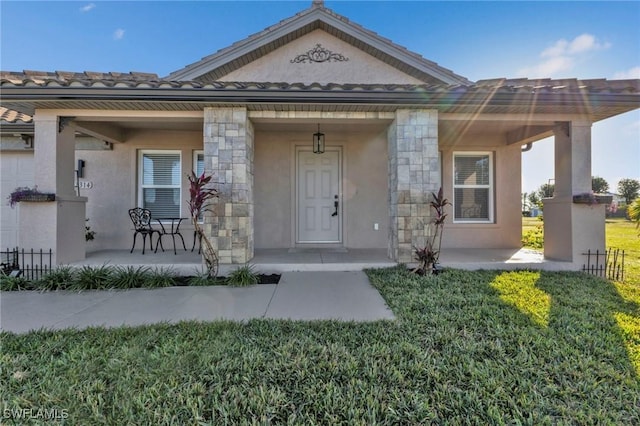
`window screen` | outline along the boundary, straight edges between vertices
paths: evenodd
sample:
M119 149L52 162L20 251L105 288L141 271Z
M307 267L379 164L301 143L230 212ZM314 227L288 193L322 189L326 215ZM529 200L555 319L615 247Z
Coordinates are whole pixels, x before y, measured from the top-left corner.
M454 222L491 222L493 218L493 186L492 156L488 153L456 153L454 157Z
M204 171L204 153L201 151L195 151L194 154L194 166L193 164L195 174L200 177Z
M181 164L180 153L176 151L171 151L161 152L141 152L141 186L140 190L141 198L141 206L150 210L153 218L157 218L180 217L181 188L180 186L181 180Z

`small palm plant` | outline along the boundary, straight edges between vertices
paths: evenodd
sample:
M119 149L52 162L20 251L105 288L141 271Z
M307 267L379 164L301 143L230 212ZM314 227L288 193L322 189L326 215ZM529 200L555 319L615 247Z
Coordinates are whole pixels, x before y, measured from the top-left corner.
M203 256L207 269L208 277L216 277L218 270L218 257L216 252L199 222L199 220L205 211L210 211L209 205L212 199L218 197L218 192L215 188L208 187L212 179L211 175L207 176L204 172L198 177L193 170L188 177L190 184L189 192L191 197L188 201L188 205L192 221L196 234L196 236L199 240L202 248Z
M434 216L427 226L431 227L428 238L424 247L414 247L415 258L419 263L418 268L414 271L423 274L430 274L434 272L439 259L443 230L446 217L445 207L450 204L443 194L443 190L441 187L437 194L432 193L433 200L429 204L435 212Z

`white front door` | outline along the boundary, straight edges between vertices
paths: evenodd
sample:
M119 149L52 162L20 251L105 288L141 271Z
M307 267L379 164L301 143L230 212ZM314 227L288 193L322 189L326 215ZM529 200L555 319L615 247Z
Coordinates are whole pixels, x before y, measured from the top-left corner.
M296 175L297 197L297 243L342 243L341 227L342 219L340 198L341 166L341 152L339 148L327 148L323 154L315 154L310 150L299 148L297 152L297 171Z

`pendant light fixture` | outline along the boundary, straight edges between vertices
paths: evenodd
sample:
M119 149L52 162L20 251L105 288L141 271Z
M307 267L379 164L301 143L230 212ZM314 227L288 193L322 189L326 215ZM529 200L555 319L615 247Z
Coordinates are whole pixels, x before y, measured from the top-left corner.
M318 130L317 132L313 134L313 153L317 154L321 154L325 152L325 135L320 130L320 126L318 122Z

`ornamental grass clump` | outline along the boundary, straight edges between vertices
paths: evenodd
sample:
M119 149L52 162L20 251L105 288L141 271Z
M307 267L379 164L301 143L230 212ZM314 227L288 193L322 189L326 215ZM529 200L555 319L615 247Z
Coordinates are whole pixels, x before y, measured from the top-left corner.
M51 291L56 290L67 290L75 287L76 277L76 270L68 266L58 266L58 267L49 272L36 282L34 286L39 290L47 290Z
M144 287L146 286L146 282L150 279L151 273L151 268L144 266L140 266L136 267L132 266L119 266L114 268L110 279L109 286L110 288L121 289L128 289Z
M175 286L176 284L175 278L176 274L174 270L170 268L159 268L150 270L146 280L144 282L144 287L149 288L157 288Z
M247 286L254 285L259 283L259 276L254 272L253 265L247 265L238 268L229 274L226 281L228 285L233 286Z
M73 285L68 288L71 290L100 290L109 288L112 277L113 269L105 265L95 267L86 265L76 271Z

